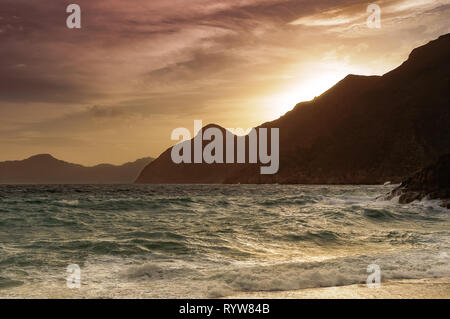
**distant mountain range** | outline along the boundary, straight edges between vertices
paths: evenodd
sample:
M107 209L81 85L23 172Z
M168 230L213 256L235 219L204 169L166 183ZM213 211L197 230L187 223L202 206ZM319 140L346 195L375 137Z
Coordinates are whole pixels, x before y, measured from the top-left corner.
M257 128L280 128L280 171L274 175L261 175L259 170L260 164L173 164L169 149L144 169L136 182L143 183L287 183L314 184L378 184L388 181L399 183L413 172L435 161L442 155L450 152L450 33L421 47L414 49L405 63L383 76L367 76L349 75L326 92L312 101L300 103L292 110L277 120L266 123Z
M0 162L0 183L7 184L18 184L22 183L27 184L108 184L121 183L125 184L133 182L139 174L142 169L154 159L150 158L144 158L118 166L107 164L102 164L92 167L88 167L59 160L48 154L40 154L24 160Z

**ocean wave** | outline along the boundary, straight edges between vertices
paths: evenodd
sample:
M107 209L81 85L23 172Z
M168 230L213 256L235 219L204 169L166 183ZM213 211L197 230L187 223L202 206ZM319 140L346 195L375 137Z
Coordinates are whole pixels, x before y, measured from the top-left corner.
M397 219L397 216L389 211L385 209L376 209L364 208L363 211L364 216L370 219L380 220L384 221L388 221L392 220Z
M79 205L79 200L59 200L57 201L56 202L63 205L71 206L75 206Z
M262 202L259 203L260 205L269 207L273 206L292 205L300 205L317 203L320 198L320 196L313 196L302 195L298 196L292 196L284 197L273 199L267 199Z
M185 240L189 239L185 236L172 232L150 232L138 231L134 231L132 232L122 233L118 234L118 238L125 238L146 239L167 239L181 240Z
M190 206L194 201L190 198L166 198L142 197L136 198L130 197L128 198L107 198L103 199L95 198L82 203L79 207L86 209L90 209L96 211L125 211L148 210L160 210L177 208L181 208L188 210Z
M319 231L307 231L303 233L295 234L293 233L285 235L279 238L279 239L287 241L296 242L312 242L320 246L322 245L333 244L337 243L341 240L340 235L332 231L324 230Z
M289 263L263 266L243 267L226 271L219 271L206 279L215 282L215 288L209 292L211 297L221 297L238 292L275 291L286 291L310 288L342 286L356 284L365 284L368 276L367 269L368 265L373 264L379 265L381 269L381 282L393 279L405 279L438 278L450 276L450 269L448 265L450 254L437 251L412 251L403 253L374 256L362 256L342 258L320 262Z
M133 280L165 280L182 276L193 275L197 275L200 273L196 270L191 268L181 267L175 267L168 265L164 265L146 264L140 266L132 267L122 272L122 276L128 279Z
M100 291L99 295L113 294L108 285L102 286L101 279L129 291L136 285L153 289L153 296L167 295L172 297L201 296L218 296L247 291L264 291L287 290L364 283L367 277L366 268L371 263L381 265L383 280L450 276L447 256L450 240L448 210L438 206L435 201L414 202L408 205L376 199L387 190L382 186L292 186L210 185L54 186L24 186L0 187L5 196L0 203L0 270L5 283L9 280L23 282L47 282L48 278L60 278L68 263L76 263L81 266L86 279L92 278L92 287ZM48 293L43 289L42 297Z
M178 260L160 262L156 261L137 266L125 267L120 271L118 280L122 280L142 284L146 282L155 290L159 287L176 287L180 291L191 291L199 297L207 297L211 298L224 297L243 292L265 292L298 290L311 288L344 286L358 284L366 284L367 278L372 273L367 272L368 266L374 264L379 266L381 270L381 285L391 280L408 279L443 278L450 276L450 270L448 266L450 259L450 252L435 250L411 250L375 255L361 255L316 261L304 262L306 261L279 263L275 262L225 263L194 260L189 262ZM157 296L159 291L154 291Z
M1 277L0 275L0 289L3 289L15 287L23 285L24 283L23 281L13 280L9 278Z

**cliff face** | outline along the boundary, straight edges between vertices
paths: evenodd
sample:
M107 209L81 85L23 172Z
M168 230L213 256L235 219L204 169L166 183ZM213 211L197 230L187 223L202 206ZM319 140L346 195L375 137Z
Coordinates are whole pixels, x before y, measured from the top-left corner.
M21 161L12 161L0 162L0 183L6 184L10 183L39 184L95 184L99 183L103 184L116 183L132 183L147 164L151 162L152 158L144 158L131 163L127 163L121 166L116 166L107 164L103 164L92 167L87 167L62 161L55 158L48 154L40 154Z
M443 156L435 163L419 171L407 179L398 187L392 191L388 198L389 199L399 196L399 202L404 204L409 203L415 200L421 200L425 198L432 199L442 199L444 207L450 208L450 154Z
M450 58L450 33L413 51L408 60L396 69L382 76L364 76L350 75L319 97L311 101L298 104L294 109L277 120L263 124L258 128L280 128L280 171L274 175L259 175L259 165L236 164L231 166L224 164L186 164L176 165L170 161L170 148L154 162L147 166L138 179L138 183L189 183L193 182L216 183L293 183L316 184L378 184L386 181L401 182L411 173L435 161L440 156L450 152Z

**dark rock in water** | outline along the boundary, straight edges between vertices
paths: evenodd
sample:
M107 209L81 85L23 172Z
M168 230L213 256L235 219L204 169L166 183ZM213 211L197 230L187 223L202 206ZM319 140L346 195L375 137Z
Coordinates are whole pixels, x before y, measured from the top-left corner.
M435 163L421 170L410 177L388 195L388 199L392 199L394 197L399 196L399 202L403 204L409 203L416 200L421 200L425 198L430 199L440 199L443 201L442 206L450 209L450 153L443 156Z

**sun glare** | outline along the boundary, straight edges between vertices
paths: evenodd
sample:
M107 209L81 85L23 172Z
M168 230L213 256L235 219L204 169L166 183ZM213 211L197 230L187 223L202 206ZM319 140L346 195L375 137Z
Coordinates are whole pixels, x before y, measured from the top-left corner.
M328 74L321 74L315 77L310 78L307 80L298 81L284 90L280 93L270 96L266 101L270 106L270 116L273 118L278 118L294 108L299 103L305 101L309 101L320 95L330 88L345 76L346 73L332 73Z

